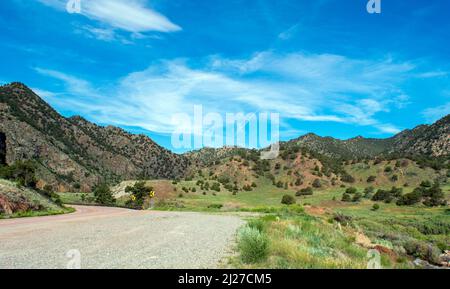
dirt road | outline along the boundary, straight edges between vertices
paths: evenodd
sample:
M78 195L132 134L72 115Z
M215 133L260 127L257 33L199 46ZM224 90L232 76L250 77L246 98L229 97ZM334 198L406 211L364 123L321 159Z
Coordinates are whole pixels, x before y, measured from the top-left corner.
M176 212L135 211L116 208L90 207L76 206L77 212L67 215L7 220L0 220L0 268L65 268L69 267L96 268L216 268L227 253L233 243L236 231L244 222L236 216Z

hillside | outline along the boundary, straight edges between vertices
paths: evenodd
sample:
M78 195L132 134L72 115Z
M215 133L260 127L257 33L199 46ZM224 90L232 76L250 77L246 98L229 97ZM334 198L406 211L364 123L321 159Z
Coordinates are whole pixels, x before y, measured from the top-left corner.
M326 186L338 186L344 183L350 169L344 167L344 161L384 159L420 159L419 167L430 166L426 162L439 162L438 171L446 166L450 153L450 115L431 125L423 125L386 139L371 139L358 137L347 140L342 140L310 134L282 143L280 155L275 161L260 161L260 151L233 147L226 147L218 149L206 148L180 155L175 154L161 147L145 135L134 135L114 126L103 127L92 123L78 116L67 118L60 115L36 94L20 82L0 87L0 162L4 159L10 164L19 160L35 160L38 164L39 188L48 184L58 191L89 192L93 186L101 182L116 182L135 179L179 179L187 176L192 178L200 174L207 174L212 177L226 179L241 189L252 184L259 177L269 178L275 185L299 189L312 185L314 181Z
M37 214L41 213L46 215L51 214L63 213L67 210L54 203L50 198L45 196L30 188L19 187L14 183L6 180L0 179L0 218L8 217L19 214Z
M146 136L142 135L132 135L118 128L97 126L79 117L65 118L59 114L30 89L21 83L14 83L0 87L0 131L6 135L6 159L9 164L18 160L31 159L35 160L39 163L38 173L41 188L46 184L51 184L57 191L77 190L88 191L97 183L103 181L117 181L122 179L149 178L175 178L183 175L188 165L187 158L175 154L159 146Z
M414 155L422 155L434 157L445 157L450 155L450 115L448 115L431 125L425 125L419 126L412 130L406 130L397 135L392 138L393 144L389 151L397 154Z

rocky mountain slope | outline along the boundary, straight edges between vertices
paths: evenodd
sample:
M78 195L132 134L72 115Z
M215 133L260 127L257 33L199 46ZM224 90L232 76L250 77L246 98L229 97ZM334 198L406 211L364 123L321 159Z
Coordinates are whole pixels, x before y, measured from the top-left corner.
M425 125L419 126L412 130L406 130L397 135L392 138L393 144L389 151L400 154L401 153L411 155L422 155L436 157L450 156L450 115L448 115L432 125Z
M302 167L307 158L321 170L316 173L326 175L330 183L340 175L345 175L341 168L343 160L366 159L393 156L400 158L415 156L432 159L443 158L448 162L450 155L450 115L431 125L423 125L386 139L370 139L359 137L347 140L341 140L309 134L281 144L282 153L278 159L270 162L262 162L259 157L261 151L230 147L215 149L207 148L181 155L175 154L161 147L145 135L133 135L119 128L110 126L106 127L98 126L78 116L66 118L59 114L31 90L21 83L14 83L0 87L0 163L4 160L10 164L18 160L35 160L38 164L39 186L52 185L56 191L89 191L96 183L144 178L149 179L175 179L195 174L202 169L212 170L221 167L235 155L250 163L239 164L237 168L254 167L256 172L275 170L275 166L286 167L287 171L308 169ZM294 180L285 180L289 182L300 183L298 175ZM224 172L232 168L221 168ZM250 176L248 182L255 178Z
M294 143L307 148L317 153L323 154L330 157L334 157L343 159L368 158L373 158L379 156L395 155L401 157L419 156L426 157L443 157L450 156L450 114L432 125L422 125L410 130L406 130L390 138L382 139L374 139L358 137L347 140L341 140L328 137L321 137L314 134L308 134L297 139L291 141L288 143Z
M2 165L6 163L6 137L4 133L0 133L0 165Z
M57 191L76 190L89 191L93 185L103 181L141 178L175 178L183 175L189 163L187 158L173 153L161 147L145 135L133 135L115 127L102 127L91 123L80 117L65 118L59 114L30 89L21 83L14 83L0 87L0 130L6 137L6 163L12 163L18 160L31 159L35 160L39 163L38 174L41 186L48 184L55 186Z

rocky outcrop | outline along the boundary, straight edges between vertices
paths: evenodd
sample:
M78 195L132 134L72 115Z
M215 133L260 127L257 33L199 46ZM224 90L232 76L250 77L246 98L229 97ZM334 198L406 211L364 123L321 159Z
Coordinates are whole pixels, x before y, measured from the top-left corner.
M0 180L0 215L7 216L16 213L32 211L51 210L57 210L61 208L51 201L49 198L42 195L36 191L28 188L20 187L13 183L5 180Z

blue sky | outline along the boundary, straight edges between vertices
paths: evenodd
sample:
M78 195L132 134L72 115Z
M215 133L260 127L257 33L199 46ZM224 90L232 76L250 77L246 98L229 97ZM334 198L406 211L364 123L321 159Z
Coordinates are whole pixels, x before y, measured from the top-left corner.
M382 0L382 14L369 14L366 10L367 0L317 0L313 1L287 0L207 0L81 0L81 14L71 14L66 11L67 0L2 0L0 4L0 51L2 58L0 69L0 83L19 81L28 85L65 116L80 115L101 125L115 125L136 133L146 133L163 146L173 150L169 136L174 129L171 117L179 113L192 114L194 105L203 105L205 112L227 113L276 112L281 116L281 139L287 140L308 132L345 139L360 135L368 137L388 137L402 130L424 123L431 123L450 112L450 23L449 19L450 2L446 0Z

